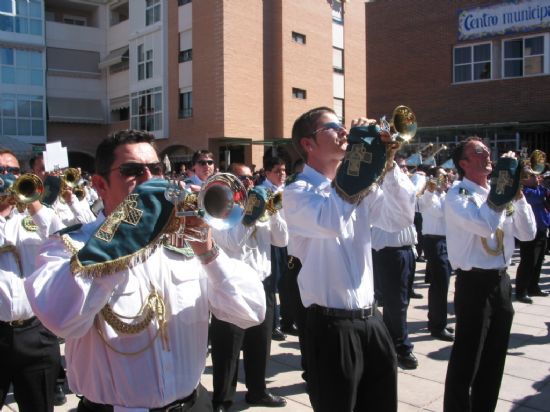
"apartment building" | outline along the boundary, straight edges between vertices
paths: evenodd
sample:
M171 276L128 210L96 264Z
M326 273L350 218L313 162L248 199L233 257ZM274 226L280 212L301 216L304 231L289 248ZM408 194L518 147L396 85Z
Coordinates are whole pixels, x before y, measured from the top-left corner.
M281 0L8 0L0 3L0 97L1 111L0 134L38 147L48 142L61 140L68 149L70 162L91 171L96 145L109 132L132 127L149 131L155 135L162 156L167 155L174 165L189 160L194 150L207 148L214 152L222 167L227 162L240 161L261 166L263 156L277 154L290 160L296 156L288 143L294 119L308 109L322 105L334 108L343 121L366 114L365 1L309 0L294 2Z
M461 0L450 2L427 0L420 2L394 0L368 3L366 7L367 42L367 106L372 115L390 114L395 106L406 103L416 114L419 127L415 142L421 146L428 142L437 142L452 146L460 139L475 134L486 139L492 146L494 155L507 150L532 150L536 148L550 152L550 3L546 0L489 1L485 0Z

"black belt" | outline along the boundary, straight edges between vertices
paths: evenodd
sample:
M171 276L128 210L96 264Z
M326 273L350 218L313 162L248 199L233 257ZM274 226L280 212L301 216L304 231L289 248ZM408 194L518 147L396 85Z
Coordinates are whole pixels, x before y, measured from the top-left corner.
M165 406L158 408L154 408L148 410L151 412L184 412L189 411L196 401L198 396L197 390L194 390L190 395L182 399L173 402ZM82 396L81 401L84 406L91 411L98 412L113 412L113 406L106 404L101 404L93 402Z
M404 245L406 246L393 247L389 246L383 247L385 248L380 249L380 251L387 250L407 250L412 249L412 246L410 245Z
M507 269L506 268L494 269L486 269L473 267L468 271L463 270L458 268L457 272L461 272L466 273L473 272L480 273L488 275L496 275L501 276L505 274L506 274Z
M447 237L444 235L426 234L425 234L421 235L425 238L441 239L445 239Z
M327 317L330 317L342 319L366 319L373 316L375 312L377 307L376 302L369 308L365 308L350 310L324 307L316 304L313 304L308 307L309 310Z
M0 325L7 326L13 328L22 328L31 325L37 318L33 316L32 318L22 320L4 321L0 321Z

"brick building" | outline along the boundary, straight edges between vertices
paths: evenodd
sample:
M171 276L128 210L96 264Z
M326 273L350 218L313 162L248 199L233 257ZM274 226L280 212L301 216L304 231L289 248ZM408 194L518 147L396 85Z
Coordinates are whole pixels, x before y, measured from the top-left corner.
M230 0L16 0L0 2L0 106L0 134L34 145L60 140L68 148L70 163L91 171L96 145L109 132L130 127L148 130L155 134L162 157L167 154L174 164L189 160L194 150L208 148L214 152L219 162L240 161L261 166L264 153L293 157L288 142L294 118L310 108L322 105L333 107L342 119L360 116L366 112L365 5L363 1L313 0L294 1Z
M461 0L449 2L430 0L415 2L404 0L370 2L366 6L367 44L367 108L370 116L390 115L395 105L404 104L412 108L417 117L419 127L415 143L421 147L427 142L453 143L462 138L474 134L487 139L492 146L500 151L525 147L530 151L537 148L550 152L550 2L545 0L492 1L482 0Z

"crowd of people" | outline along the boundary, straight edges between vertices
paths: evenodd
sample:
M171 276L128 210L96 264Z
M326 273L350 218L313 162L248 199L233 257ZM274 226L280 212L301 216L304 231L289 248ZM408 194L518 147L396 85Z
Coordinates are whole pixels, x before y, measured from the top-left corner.
M247 403L252 406L285 407L286 399L266 389L266 374L272 339L284 340L289 333L299 337L305 386L314 411L397 411L397 368L413 369L419 366L408 335L407 310L411 298L420 297L413 289L416 261L427 260L426 280L429 284L427 328L433 338L453 343L444 390L444 411L490 411L496 408L513 316L512 287L507 271L517 241L521 256L514 293L518 301L532 303L531 296L545 296L538 283L547 243L550 190L543 185L542 176L508 152L495 162L482 139L473 136L459 143L452 152L454 170L408 164L393 136L365 117L352 120L349 132L330 107L317 107L301 115L293 124L292 141L301 158L291 165L279 157L266 157L261 171L237 162L220 174L212 151L199 149L177 172L166 173L150 133L134 130L116 131L97 146L95 172L80 179L81 197L61 179L59 192L51 203L21 200L12 189L22 172L18 159L10 150L0 149L0 404L2 406L11 384L20 412L51 411L63 401L64 381L80 398L78 412L229 411L234 401L241 350L243 354ZM166 196L169 176L186 196L205 197L205 187L228 183L236 203L242 190L247 196L243 205L213 205L218 212L232 214L235 206L243 216L234 225L204 216L204 211L182 213L181 198ZM448 326L448 290L452 274L456 274L454 307L456 326ZM213 393L208 393L200 382L209 351L212 357ZM45 183L48 178L41 155L31 159L30 170ZM60 359L60 339L65 341L66 376ZM382 152L364 138L374 131ZM372 156L383 156L382 161L372 162Z

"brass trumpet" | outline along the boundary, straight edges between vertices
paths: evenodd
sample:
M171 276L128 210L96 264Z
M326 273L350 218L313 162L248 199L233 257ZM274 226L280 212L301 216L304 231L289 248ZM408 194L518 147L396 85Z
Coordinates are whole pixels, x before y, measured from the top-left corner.
M536 148L527 159L523 159L522 179L526 179L531 175L540 175L545 170L546 164L546 153Z
M71 189L75 189L78 185L79 180L81 175L78 169L74 168L67 168L63 173L61 176L62 181L65 186L70 188Z
M22 175L15 179L15 176L11 175L5 175L3 179L0 178L1 182L0 186L1 186L0 196L7 197L12 204L16 205L17 209L21 212L25 209L26 205L33 202L41 199L44 191L44 186L42 180L37 175L30 173Z
M283 208L282 202L282 191L274 192L268 189L268 198L265 204L265 209L258 220L262 222L266 221L273 215Z
M380 129L386 131L392 135L392 140L400 143L404 142L408 142L415 136L417 129L416 117L412 110L408 107L403 105L399 105L394 110L392 114L392 119L390 123L388 123L384 115L380 120ZM391 134L392 127L395 131L395 133Z
M176 217L201 217L211 227L218 230L227 230L243 219L247 198L246 189L239 179L228 173L219 173L208 178L199 192L194 193L180 185L180 180L170 182L165 192L166 199L175 204L177 209ZM206 241L207 231L202 231L198 229L186 229L183 223L175 234L191 241Z

